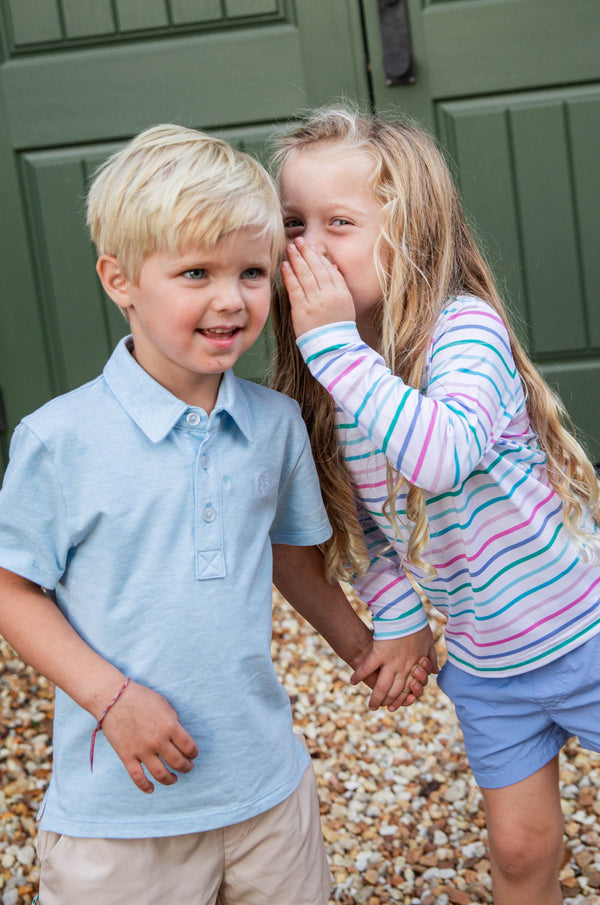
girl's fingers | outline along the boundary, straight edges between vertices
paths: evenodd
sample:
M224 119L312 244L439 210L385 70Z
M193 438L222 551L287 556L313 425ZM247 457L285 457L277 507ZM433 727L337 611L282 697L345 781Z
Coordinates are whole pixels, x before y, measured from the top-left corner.
M281 264L281 272L288 295L292 296L296 296L300 293L304 294L302 288L295 272L289 261L283 261Z
M353 300L341 273L321 254L298 238L294 243L287 246L287 261L282 262L281 271L289 298L295 335L299 336L312 329L340 321L355 320L356 315Z
M294 243L288 246L287 253L288 262L300 286L308 292L312 291L316 288L320 288L316 275L310 264L301 253Z
M305 283L309 286L315 285L322 290L334 284L334 274L341 276L334 265L322 254L299 237L295 242L288 245L288 259L300 283Z

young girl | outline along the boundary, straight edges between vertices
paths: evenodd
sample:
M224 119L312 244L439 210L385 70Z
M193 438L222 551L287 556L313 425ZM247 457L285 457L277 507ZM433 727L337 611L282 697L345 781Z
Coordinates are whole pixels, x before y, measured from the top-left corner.
M438 682L456 706L470 763L485 800L496 905L554 905L562 901L557 875L562 846L562 819L558 787L558 752L569 736L578 735L584 746L600 752L600 640L599 491L593 468L563 424L562 407L530 362L512 330L490 274L468 228L443 157L419 129L359 116L345 107L321 111L281 142L277 158L288 247L282 273L289 300L282 291L274 315L278 352L274 385L299 400L309 429L334 535L326 551L330 575L351 577L361 598L370 605L381 662L394 663L401 676L420 655L433 653L422 594L445 615L448 658ZM370 658L353 678L379 665Z

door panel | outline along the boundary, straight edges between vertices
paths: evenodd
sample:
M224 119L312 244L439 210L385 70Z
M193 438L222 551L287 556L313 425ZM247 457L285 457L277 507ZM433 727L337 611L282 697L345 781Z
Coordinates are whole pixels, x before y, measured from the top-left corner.
M596 145L600 137L600 89L575 88L551 92L501 96L489 100L442 103L439 109L442 134L457 166L462 197L478 224L485 224L487 245L497 242L514 267L505 277L510 299L519 299L530 330L529 342L534 355L541 360L548 354L582 351L598 343L597 327L593 339L591 321L597 322L597 286L592 283L598 266L587 239L591 209L600 204L600 180L592 177L590 162L590 138ZM573 128L573 110L577 110L578 128Z
M25 0L0 0L2 62L0 66L0 212L1 223L0 264L4 277L4 295L0 311L0 389L4 398L8 426L0 435L0 470L5 463L10 433L20 417L51 397L96 376L126 325L115 306L104 298L94 271L94 255L84 227L84 202L88 178L101 161L140 129L169 120L218 134L259 157L266 158L265 145L276 124L287 121L308 105L320 103L341 93L367 101L368 84L362 49L361 13L356 0L214 0ZM244 377L261 378L270 352L270 336L267 330L236 368Z
M303 70L296 28L284 23L252 32L240 31L195 36L56 53L41 63L36 57L6 63L4 76L10 133L15 149L101 140L108 136L129 136L160 120L213 128L247 120L262 121L288 117L302 101ZM275 86L273 72L287 71L291 78Z
M597 0L458 0L430 2L412 4L411 11L421 15L426 36L428 61L431 74L431 88L434 98L475 95L598 79L598 42L599 12Z
M600 169L597 156L600 145L600 2L591 0L408 0L416 83L412 86L387 86L381 62L381 43L375 7L363 1L375 101L382 113L395 109L418 119L437 135L448 153L466 207L496 275L502 293L517 317L517 326L535 361L558 389L595 461L600 461L600 259L596 251L600 244Z

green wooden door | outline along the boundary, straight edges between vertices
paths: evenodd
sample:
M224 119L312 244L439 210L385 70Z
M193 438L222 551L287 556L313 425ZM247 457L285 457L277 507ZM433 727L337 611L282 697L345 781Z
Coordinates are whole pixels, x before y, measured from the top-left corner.
M9 436L18 419L50 397L97 375L125 324L102 296L93 269L93 253L84 233L83 204L87 177L104 156L146 125L171 120L223 135L260 156L274 123L283 123L305 107L344 95L372 102L382 114L399 107L429 126L449 149L467 207L473 216L532 353L550 379L556 382L576 423L584 430L594 458L600 462L600 309L598 303L600 181L597 157L600 135L600 2L589 0L408 0L416 74L414 86L387 87L382 70L377 0L0 0L0 264L3 290L0 305L0 385L4 415L0 423L0 472L6 457ZM242 373L257 376L268 353L268 336L242 364ZM370 66L370 85L366 75L365 47Z
M600 462L600 53L600 2L591 0L408 0L416 80L415 85L387 87L381 60L380 34L375 1L364 0L375 104L383 112L398 107L430 126L450 152L466 207L474 219L507 300L521 322L521 333L548 380L556 386L595 461Z
M84 200L88 176L107 154L142 128L163 121L177 122L223 135L234 143L260 155L275 123L287 120L301 109L343 92L361 98L368 96L359 3L353 0L158 0L0 0L1 28L0 101L0 271L3 275L0 308L0 387L4 404L0 438L0 472L5 464L10 433L21 416L50 398L96 376L126 325L115 307L102 296L94 270L94 256L84 228ZM241 365L241 372L255 377L267 358L267 336Z

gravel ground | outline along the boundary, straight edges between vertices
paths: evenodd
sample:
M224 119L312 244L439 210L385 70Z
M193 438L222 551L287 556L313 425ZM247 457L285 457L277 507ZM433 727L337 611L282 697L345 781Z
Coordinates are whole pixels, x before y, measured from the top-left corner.
M274 594L273 657L291 699L297 726L305 734L317 776L323 827L334 878L331 904L346 905L482 905L492 902L481 797L468 770L461 734L449 703L431 680L422 701L393 715L382 710L374 714L367 710L367 690L348 686L349 670L279 596ZM51 770L52 685L22 664L6 644L0 641L0 905L29 905L37 887L38 870L34 853L35 815ZM600 760L570 743L561 756L565 825L565 858L560 877L567 905L600 905ZM441 624L436 624L440 658L444 656Z

